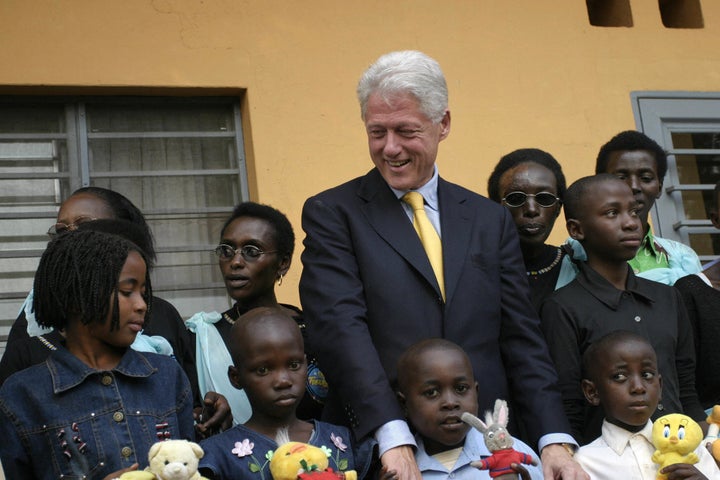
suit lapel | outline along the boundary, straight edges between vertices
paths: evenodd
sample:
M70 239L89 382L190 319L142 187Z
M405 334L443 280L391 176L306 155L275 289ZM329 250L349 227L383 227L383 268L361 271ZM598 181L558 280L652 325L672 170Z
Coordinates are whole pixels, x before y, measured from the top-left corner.
M446 303L450 303L459 281L462 270L468 260L467 256L472 228L472 214L466 203L465 192L453 186L439 177L438 194L440 210L440 218L442 234L443 257L446 297Z
M419 238L400 203L377 170L373 169L364 177L357 194L366 202L361 208L369 223L382 238L401 256L419 272L427 282L433 286L439 296L440 292L437 280Z

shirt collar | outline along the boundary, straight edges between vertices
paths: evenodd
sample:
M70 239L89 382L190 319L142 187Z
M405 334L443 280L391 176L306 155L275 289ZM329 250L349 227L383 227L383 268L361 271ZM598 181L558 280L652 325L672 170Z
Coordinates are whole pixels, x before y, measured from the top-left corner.
M628 292L635 296L641 297L647 301L654 302L656 297L653 289L649 288L648 284L639 282L629 265L625 291L616 288L607 280L588 265L587 262L579 262L579 268L580 272L577 277L578 281L590 294L613 310L617 310L619 306L624 293Z
M651 229L649 229L643 240L641 244L640 249L645 249L649 250L656 256L664 250L655 242L655 239Z
M459 457L454 469L459 468L475 460L486 458L492 455L485 444L483 436L476 429L470 429L465 439L462 452ZM427 453L425 449L423 440L419 434L414 437L419 448L415 455L417 466L421 472L430 470L447 472L443 465Z
M630 439L636 436L642 436L650 443L652 443L652 430L653 426L652 421L648 420L647 424L639 432L631 432L604 420L602 427L602 438L613 451L619 456L621 456L624 450L629 443Z
M416 191L422 195L426 206L436 211L439 209L438 204L438 196L437 191L439 175L437 165L434 165L434 171L430 180L414 191ZM401 199L409 190L398 190L391 187L391 189L398 199Z
M57 394L75 387L79 385L92 375L102 373L102 371L94 369L88 366L64 347L60 347L50 355L47 361L53 384L53 391ZM128 347L119 364L111 372L129 377L148 377L158 370L142 355Z

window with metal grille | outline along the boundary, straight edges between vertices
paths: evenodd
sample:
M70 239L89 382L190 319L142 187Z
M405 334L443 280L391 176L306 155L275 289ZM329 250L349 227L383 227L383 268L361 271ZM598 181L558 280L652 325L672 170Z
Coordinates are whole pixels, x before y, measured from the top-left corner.
M48 239L46 232L55 219L59 205L77 188L90 185L112 189L126 196L143 211L154 233L159 261L153 273L153 285L157 295L172 302L184 317L201 310L225 309L230 304L211 249L217 242L221 226L236 204L249 198L238 97L84 97L76 98L0 97L0 350L4 349L4 341L21 304L31 287L37 263Z
M712 205L714 184L720 179L720 93L668 92L632 92L632 99L637 128L655 140L668 151L668 171L663 184L663 195L656 201L652 214L654 229L659 236L681 241L691 246L698 254L702 261L712 260L720 256L720 231L714 228L708 218L708 211Z

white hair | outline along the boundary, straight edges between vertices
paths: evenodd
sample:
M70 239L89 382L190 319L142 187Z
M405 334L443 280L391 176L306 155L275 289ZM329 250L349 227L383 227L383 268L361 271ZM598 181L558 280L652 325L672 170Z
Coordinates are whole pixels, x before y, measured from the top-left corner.
M437 61L419 51L406 50L391 52L382 56L365 71L358 84L357 93L361 108L361 118L365 120L367 104L370 94L377 93L388 103L393 97L403 94L411 94L418 100L420 109L433 123L439 123L443 118L448 107L448 94L447 85L442 71Z

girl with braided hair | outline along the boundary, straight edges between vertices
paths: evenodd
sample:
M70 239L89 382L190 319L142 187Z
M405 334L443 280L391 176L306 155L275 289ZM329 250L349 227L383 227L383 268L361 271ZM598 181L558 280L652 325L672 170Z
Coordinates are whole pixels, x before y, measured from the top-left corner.
M65 331L65 340L50 355L46 361L17 373L9 378L0 390L0 458L7 478L39 479L64 478L114 478L124 472L147 466L147 452L155 441L170 438L194 440L191 389L187 378L176 361L170 357L153 353L142 353L129 348L149 316L152 295L146 255L139 247L124 238L98 231L74 231L53 238L42 257L35 277L33 306L41 326Z

